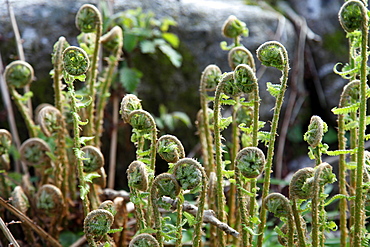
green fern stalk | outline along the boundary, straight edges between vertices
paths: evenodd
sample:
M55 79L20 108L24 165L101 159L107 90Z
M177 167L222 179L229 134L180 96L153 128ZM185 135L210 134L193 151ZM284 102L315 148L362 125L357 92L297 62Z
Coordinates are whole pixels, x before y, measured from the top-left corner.
M288 77L288 73L290 68L289 65L288 55L286 50L284 46L277 42L267 42L259 47L257 51L258 57L264 65L276 67L280 70L282 70L281 87L276 99L270 133L271 133L270 138L268 145L267 157L262 193L262 200L267 197L269 192L270 182L270 178L272 170L272 165L274 153L274 148L278 125L279 117L281 109L283 102L284 95L286 90ZM259 235L257 245L258 247L262 247L264 235L263 233L265 228L267 215L265 207L261 207L260 216L261 221L258 228ZM270 45L271 51L271 55L269 55L270 50L264 50L269 48Z

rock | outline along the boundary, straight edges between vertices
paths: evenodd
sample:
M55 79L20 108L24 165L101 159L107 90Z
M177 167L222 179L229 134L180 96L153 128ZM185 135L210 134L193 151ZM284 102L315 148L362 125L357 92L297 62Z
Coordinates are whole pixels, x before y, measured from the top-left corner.
M158 105L163 104L167 107L169 112L176 111L182 111L188 114L194 123L196 114L199 109L199 82L203 69L210 64L217 64L223 72L230 71L227 61L227 51L220 50L220 42L225 40L230 44L232 40L221 36L221 29L224 22L230 15L234 15L239 19L245 22L249 30L249 37L243 37L242 44L250 50L254 56L257 48L264 42L272 40L278 40L287 48L291 61L293 61L296 36L293 24L278 12L256 6L245 5L242 0L223 1L209 0L151 0L131 1L115 0L114 13L129 9L141 7L144 12L153 11L158 19L170 16L179 24L170 30L179 36L181 44L180 51L184 58L183 66L179 69L174 68L165 57L158 55L162 59L158 61L147 55L139 56L140 61L136 66L145 73L138 90L139 97L143 100L144 108L158 117ZM13 6L22 38L25 51L26 59L35 69L37 79L31 88L34 92L34 106L45 102L54 103L52 98L53 92L49 72L52 68L50 55L54 44L60 36L65 36L71 45L77 45L76 37L79 33L74 23L76 14L79 8L86 1L78 0L35 0L31 1L16 1ZM16 59L16 48L13 42L14 38L7 12L6 5L0 6L0 16L4 21L0 27L0 48L5 64ZM264 121L271 119L272 108L276 100L265 91L267 80L277 84L282 73L273 68L268 68L259 72L262 102L260 112ZM196 146L198 139L194 134L196 130L194 124L192 129L183 129L174 133L183 143L187 152ZM256 63L259 69L261 65L256 59ZM108 140L107 145L103 150L109 149Z

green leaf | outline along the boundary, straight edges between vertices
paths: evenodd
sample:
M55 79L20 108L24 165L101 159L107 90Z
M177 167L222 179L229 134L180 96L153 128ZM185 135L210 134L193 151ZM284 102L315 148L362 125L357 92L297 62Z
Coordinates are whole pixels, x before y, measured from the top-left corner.
M81 200L84 200L88 193L89 193L90 187L88 184L86 187L84 187L81 185L79 185L80 189L80 196Z
M254 193L250 192L247 190L241 187L238 187L239 191L246 195L251 197L255 197L256 195Z
M112 233L121 232L123 229L123 227L118 228L120 229L111 229L106 233Z
M152 41L146 40L144 40L140 42L140 46L141 52L145 54L148 53L155 53L156 49L156 46L154 42Z
M134 68L133 68L124 67L120 69L120 81L123 86L126 90L127 92L131 93L135 91L137 87L140 82L140 79L143 75L144 74L140 71Z
M232 122L232 118L231 116L227 118L221 118L220 121L219 125L221 125L218 127L222 130L226 129Z
M174 118L180 121L184 124L189 128L192 126L191 120L187 114L183 112L176 111L172 113L173 118Z
M92 180L95 178L99 178L100 176L98 173L94 172L90 173L89 173L84 176L85 183L86 182L90 183L94 182Z
M258 236L259 235L263 233L255 233L252 228L249 227L244 225L243 223L243 229L247 230L250 234L254 236Z
M183 212L183 214L186 218L190 226L192 226L196 224L197 222L194 216L187 212Z
M223 170L222 173L225 177L229 179L231 177L233 177L235 172L233 171L235 170Z
M146 228L141 230L137 233L139 234L144 233L150 234L154 234L158 232L157 231L151 228Z
M354 152L354 150L352 149L350 150L340 150L330 151L326 151L325 153L330 156L336 156L342 154L353 154Z
M164 42L163 44L159 45L159 49L168 57L173 65L177 68L178 68L181 66L182 62L182 56L175 50L169 45L168 44Z
M163 32L167 32L170 26L176 26L177 24L177 23L174 19L170 18L167 18L163 19L161 24L160 29Z
M172 47L177 48L179 47L180 40L179 40L178 36L172 33L162 33L162 35L163 39L167 41Z
M280 93L281 87L281 85L279 84L272 84L271 82L267 82L267 90L273 97L277 98Z
M125 33L125 35L123 39L123 46L126 51L130 53L131 52L136 48L138 41L138 37L135 35L129 33Z
M86 142L92 141L95 137L80 137L80 144L85 145L86 145Z
M348 114L354 112L356 112L358 109L360 105L359 101L358 103L356 103L346 107L342 107L340 108L334 107L332 110L333 113L337 115L342 114Z
M344 199L342 198L349 199L349 197L345 195L341 194L336 194L338 195L335 195L328 200L324 203L324 207L329 205L335 201L339 199Z

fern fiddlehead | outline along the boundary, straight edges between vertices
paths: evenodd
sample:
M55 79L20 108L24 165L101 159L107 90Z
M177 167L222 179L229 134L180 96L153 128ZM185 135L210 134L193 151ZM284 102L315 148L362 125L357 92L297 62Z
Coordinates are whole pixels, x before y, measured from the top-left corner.
M63 58L64 76L65 81L66 81L71 102L71 111L73 123L74 145L74 154L76 158L76 163L81 192L80 198L81 198L83 202L84 214L86 216L90 210L90 203L88 197L88 186L86 182L84 177L83 166L83 154L81 150L81 146L84 140L80 136L80 125L87 124L80 120L80 117L78 113L80 108L84 107L85 105L78 102L78 98L74 88L74 83L76 77L82 80L86 79L84 74L88 70L90 62L86 53L83 49L74 46L70 46L64 50L62 58Z
M131 193L130 198L134 203L136 208L135 212L138 220L137 219L138 230L147 228L147 224L143 209L144 203L141 199L140 192L138 191L143 191L143 192L148 190L148 176L146 166L143 162L139 161L133 161L129 166L127 172L128 184L130 188Z
M29 63L23 61L14 61L7 65L4 72L4 77L7 84L9 88L9 91L13 98L15 103L17 106L21 114L25 121L30 137L37 137L38 129L34 122L32 118L32 109L27 108L26 103L31 96L32 98L32 92L26 93L25 95L21 95L15 88L22 88L31 83L33 79L34 75L34 71L32 67Z
M107 99L109 96L109 89L112 82L113 78L114 71L117 66L122 53L123 39L122 29L118 26L115 26L106 34L101 37L101 41L104 47L108 47L112 51L112 55L107 58L108 64L108 68L106 72L105 76L99 91L99 97L97 103L95 126L95 133L96 133L94 142L96 146L100 147L100 138L104 129L102 128L104 113L104 109L107 103Z
M197 247L201 245L201 228L203 221L204 206L205 204L207 188L207 181L206 174L203 168L200 163L193 159L189 158L182 158L174 165L173 173L180 185L184 190L188 189L193 190L197 188L201 185L199 203L198 210L196 218L196 222L193 239L193 246Z
M209 112L208 107L209 101L207 91L214 91L217 85L217 83L221 75L221 71L219 67L215 65L208 65L204 70L201 77L200 84L200 98L201 110L202 118L201 116L200 135L204 133L205 147L203 150L203 154L205 158L205 166L208 174L214 171L214 156L211 130L209 120Z
M152 184L150 191L150 198L151 204L153 211L154 221L154 229L156 232L156 238L158 242L160 247L163 247L164 243L163 237L161 217L159 210L159 200L161 200L162 196L168 196L174 199L180 192L181 188L177 181L176 177L169 173L162 173L155 178Z
M279 218L283 221L288 225L287 236L287 246L293 246L294 236L294 221L291 207L289 201L286 197L279 193L271 193L263 200L263 204L262 206L266 208L266 209L274 214L274 216Z
M180 159L184 158L185 157L185 153L184 148L182 144L178 138L172 135L163 135L158 139L157 144L157 151L161 158L165 160L170 163L175 163Z
M88 213L84 220L84 232L88 241L89 245L90 246L94 247L98 246L96 242L97 241L101 241L108 242L110 241L108 236L107 235L112 225L114 220L114 216L110 211L103 209L95 209Z
M130 247L158 247L160 246L157 240L151 235L146 233L142 233L137 235L130 241L129 246Z
M327 184L332 183L336 181L335 175L332 172L332 167L327 163L322 163L316 167L315 170L313 182L313 188L314 192L312 198L312 246L315 247L320 246L324 246L325 239L324 230L324 226L326 222L326 213L324 207L324 201L327 195L324 192L324 186Z
M347 108L351 108L354 104L358 105L359 96L359 92L360 80L353 80L346 85L343 89L340 99L339 105L339 109ZM354 122L357 116L357 111L358 107L357 106L355 112L342 113L338 114L338 150L346 150L346 120L347 116ZM348 231L347 224L347 211L348 207L346 198L340 198L340 221L341 241L341 245L345 245L347 242ZM346 187L347 182L346 179L346 173L347 167L345 154L339 154L339 193L343 195L348 195ZM356 136L357 128L353 128L349 130L350 132L350 148L355 148ZM350 177L350 186L351 184L350 192L353 196L352 190L356 180L356 172L352 170ZM351 207L351 214L352 222L354 216L353 207ZM355 155L352 155L351 160L355 162L356 158ZM350 204L354 204L351 201Z
M301 169L294 173L289 186L289 193L292 203L292 208L298 237L299 245L301 247L306 247L306 239L305 235L306 227L302 223L301 216L299 210L299 205L297 205L299 200L305 200L309 199L313 197L313 192L312 188L314 173L314 169L310 167L306 167Z
M59 229L58 225L60 224L62 219L64 215L63 214L65 210L64 199L62 193L60 189L54 185L50 184L44 184L37 193L36 198L36 205L38 213L45 224L49 224L47 226L49 229L50 234L56 238L58 238L59 234Z
M51 74L52 74L53 78L53 85L55 101L55 107L62 113L63 113L63 109L64 99L62 92L63 86L61 80L63 76L62 69L63 71L63 66L62 57L63 51L69 46L70 46L68 42L66 40L62 35L54 45L53 49L52 58L53 70Z
M42 184L46 184L49 177L49 175L47 171L51 166L52 161L51 160L47 153L51 152L49 145L42 139L35 137L36 138L31 138L22 143L19 151L22 162L29 166L34 166L42 177L40 182L42 186Z
M351 33L357 30L361 30L361 54L360 77L360 97L359 120L358 139L356 181L354 211L355 219L354 217L353 240L354 247L359 247L364 237L361 229L364 227L363 214L363 183L362 179L363 175L364 157L364 141L366 125L365 126L366 110L366 96L367 74L367 67L368 53L367 49L368 41L368 11L363 2L355 0L350 0L343 4L339 12L339 20L342 27L347 33Z
M91 97L91 104L87 108L87 116L88 122L86 132L87 136L93 136L95 128L94 127L94 117L96 90L96 81L98 65L98 60L100 45L100 40L102 33L102 19L100 11L93 5L89 4L83 4L77 13L75 22L78 29L83 33L93 33L95 37L93 48L93 53L91 57L91 65L90 69L87 83L89 92L89 96Z
M264 178L262 194L262 201L267 195L269 190L270 184L270 177L271 173L275 142L277 132L279 117L287 85L289 68L289 61L287 52L285 48L281 43L275 41L271 41L263 44L257 49L257 56L263 65L268 66L274 67L282 71L282 76L280 80L281 84L280 85L276 85L278 89L278 94L277 92L273 116L270 133L270 137L268 143L268 149L266 157L266 161ZM259 225L259 233L263 233L265 227L266 221L266 209L263 207L261 207L260 216L261 221ZM261 247L263 240L263 234L258 235L258 242L257 246Z
M307 132L304 135L304 140L309 144L310 152L312 152L314 158L316 162L316 166L322 163L321 152L322 146L323 148L322 140L324 133L327 132L328 128L325 122L318 116L312 116L308 128Z

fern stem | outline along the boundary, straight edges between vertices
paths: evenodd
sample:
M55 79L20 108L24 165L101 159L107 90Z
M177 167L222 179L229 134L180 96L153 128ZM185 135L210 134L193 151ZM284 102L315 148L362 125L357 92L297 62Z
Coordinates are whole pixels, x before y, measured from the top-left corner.
M224 85L225 84L221 81L216 88L214 104L214 130L215 148L216 154L215 152L216 172L217 181L216 188L216 202L218 206L217 211L217 217L220 221L225 222L225 214L224 207L225 203L223 183L223 177L222 172L223 168L222 159L222 149L220 123L221 105L220 100ZM221 247L225 246L225 239L224 232L217 228L217 234L219 242L219 246Z
M367 64L368 56L367 52L368 34L368 18L367 11L363 13L362 30L362 36L361 53L362 61L361 59L360 86L360 97L359 120L358 143L357 157L356 186L356 191L354 207L354 234L355 232L354 241L354 247L360 247L364 236L363 232L364 224L363 216L364 212L363 199L363 179L364 157L365 144L364 142L366 126L366 96L367 74Z
M274 146L277 133L278 124L279 118L280 113L283 102L284 95L286 90L288 77L289 68L288 59L285 53L286 64L283 70L283 75L281 79L281 87L280 92L276 100L272 122L271 129L271 133L269 142L268 146L267 159L265 167L265 171L264 178L262 193L262 201L267 196L269 192L270 182L270 178L272 170L272 165L274 153ZM265 208L261 206L260 219L261 221L258 229L260 234L258 237L257 246L262 247L263 240L264 236L263 232L266 224L267 213Z

